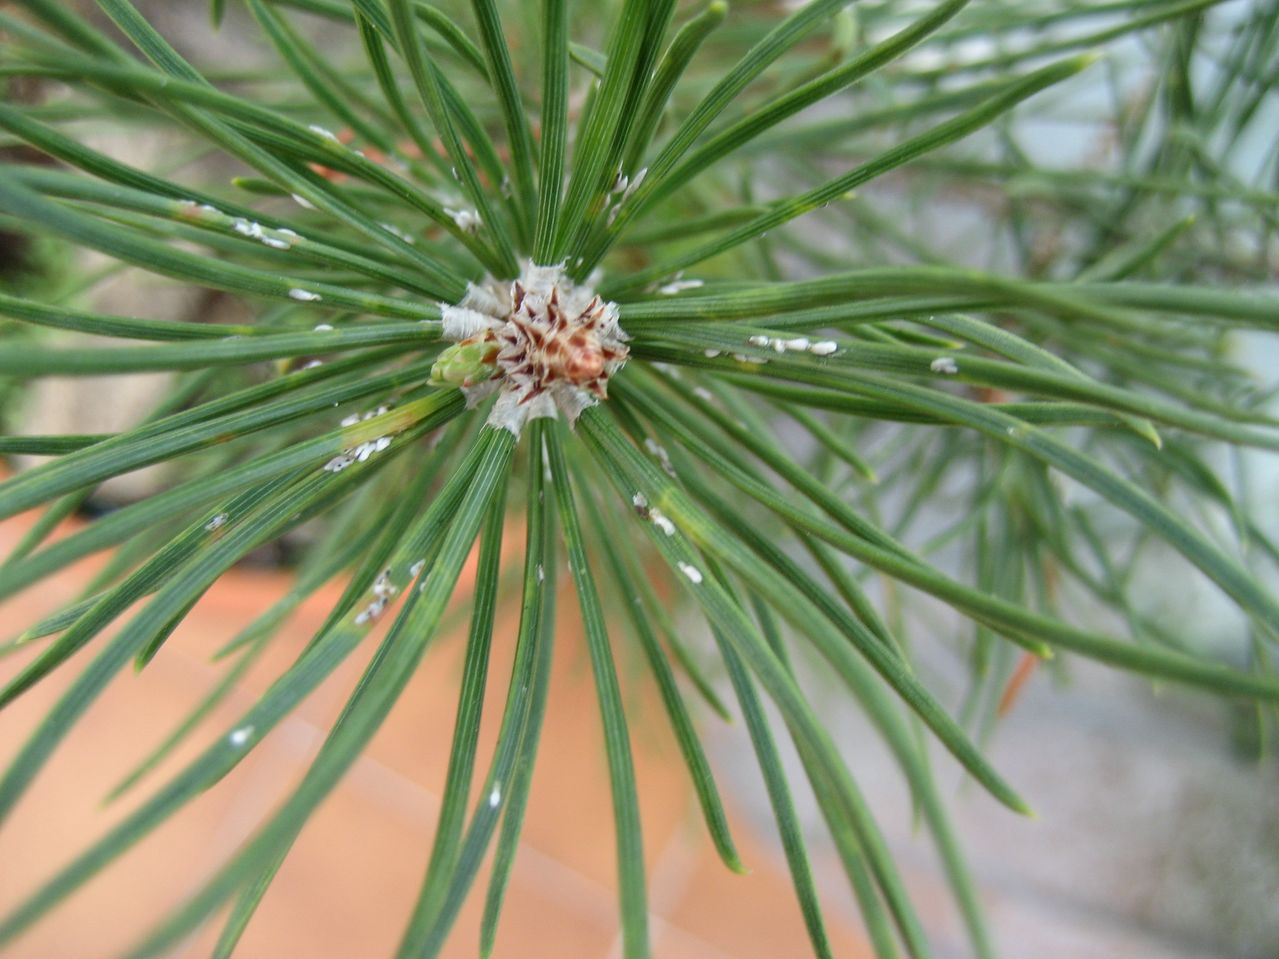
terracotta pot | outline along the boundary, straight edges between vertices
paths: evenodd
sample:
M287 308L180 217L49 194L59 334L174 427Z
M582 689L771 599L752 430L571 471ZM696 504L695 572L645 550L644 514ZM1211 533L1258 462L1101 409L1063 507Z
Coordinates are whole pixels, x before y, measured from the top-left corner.
M308 825L241 942L238 957L372 957L392 954L417 891L431 841L449 748L465 638L465 625L438 639L377 738ZM122 673L79 724L0 832L0 913L8 909L151 793L211 740L231 728L242 711L302 649L339 593L335 585L308 600L231 697L178 752L122 799L102 807L106 793L179 722L222 673L209 655L288 587L287 573L236 569L218 581L143 673ZM559 600L560 620L549 708L525 828L497 938L497 957L604 957L618 946L612 818L597 706L573 594L569 588ZM767 959L810 954L799 914L773 841L753 839L743 818L735 817L736 839L751 876L734 876L720 864L703 829L684 767L651 682L629 649L619 650L642 804L645 852L650 876L653 954L664 959L725 956ZM298 781L374 647L370 641L226 778L39 924L6 953L9 959L90 958L118 954L197 887ZM95 644L8 709L0 726L0 760L7 760L99 646ZM477 779L482 777L504 699L519 610L499 609ZM78 591L102 560L84 562L3 608L3 620L13 633ZM470 897L444 953L449 956L475 956L487 871ZM831 932L839 956L867 955L858 934L832 911ZM0 525L0 548L8 550L34 518L31 514ZM206 956L220 927L214 921L183 953ZM0 679L13 675L30 654L0 659ZM458 590L463 603L475 571L469 564Z

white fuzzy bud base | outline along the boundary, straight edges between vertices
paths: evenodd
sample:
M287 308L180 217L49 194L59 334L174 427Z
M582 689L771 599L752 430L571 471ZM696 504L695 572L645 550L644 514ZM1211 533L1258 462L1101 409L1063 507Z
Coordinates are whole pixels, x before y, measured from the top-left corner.
M480 337L493 340L499 348L493 377L463 389L470 407L497 390L499 395L487 422L490 426L507 429L518 439L527 420L542 417L554 418L562 414L571 426L585 409L607 397L607 380L623 366L628 354L616 304L602 300L588 284L574 284L561 265L537 266L526 260L519 278L508 282L487 278L479 284L469 284L467 294L458 305L442 305L442 337L457 342Z

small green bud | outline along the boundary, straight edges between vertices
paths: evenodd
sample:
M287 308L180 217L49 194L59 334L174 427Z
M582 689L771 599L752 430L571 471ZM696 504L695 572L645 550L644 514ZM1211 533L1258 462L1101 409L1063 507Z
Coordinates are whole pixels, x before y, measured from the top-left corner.
M491 378L496 371L496 361L498 346L491 334L487 333L463 340L449 347L440 354L432 368L429 381L429 385L442 386L470 387Z

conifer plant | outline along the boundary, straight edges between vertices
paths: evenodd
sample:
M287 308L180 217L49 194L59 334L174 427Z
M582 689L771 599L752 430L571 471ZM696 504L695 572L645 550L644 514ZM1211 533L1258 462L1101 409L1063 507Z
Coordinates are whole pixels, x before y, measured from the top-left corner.
M624 956L650 955L646 867L629 735L638 721L670 723L725 868L742 870L699 728L734 718L749 731L814 955L831 956L808 853L815 840L835 852L878 956L930 956L925 929L821 705L823 696L857 703L892 753L941 862L975 957L995 951L948 809L957 771L1015 817L1030 806L984 754L999 708L1038 662L1041 674L1077 657L1232 701L1262 747L1275 729L1276 549L1244 468L1279 449L1269 381L1239 364L1279 328L1273 240L1279 203L1274 91L1279 4L1181 0L807 0L597 0L212 0L212 29L242 29L261 53L253 68L229 67L169 37L131 0L19 0L0 12L1 228L111 259L41 295L0 283L0 374L9 380L172 371L172 390L143 421L110 435L4 435L0 452L39 458L0 483L0 517L42 510L0 572L0 599L30 589L92 553L110 557L82 597L6 641L0 711L56 672L76 675L0 775L0 821L10 813L109 682L149 663L205 592L245 555L304 526L311 531L290 592L224 647L225 679L124 783L148 794L127 816L0 919L6 945L230 772L349 656L376 648L303 779L179 909L162 916L130 955L160 956L216 914L223 926L216 954L230 956L296 837L378 730L431 650L469 554L479 549L454 729L449 772L428 865L398 954L436 956L495 846L479 952L492 950L535 762L557 640L555 598L579 604L608 763ZM249 318L236 324L109 315L89 305L97 282L141 272L230 296ZM202 724L305 597L332 580L345 587L323 626L232 727ZM1154 564L1222 596L1229 642L1164 617L1135 572ZM483 702L502 568L515 570L519 622L505 701ZM50 537L110 477L167 463L162 490ZM153 168L89 145L99 129L160 131L171 145ZM652 672L666 715L635 717L624 694L627 668ZM168 779L145 776L179 741L198 741L198 755ZM919 649L931 643L970 665L962 679L922 667ZM794 790L812 791L826 828L818 838L800 829ZM943 637L915 635L917 605L953 613ZM492 753L478 749L481 711L502 717ZM803 777L788 779L781 758L793 748ZM503 532L523 555L503 561Z

